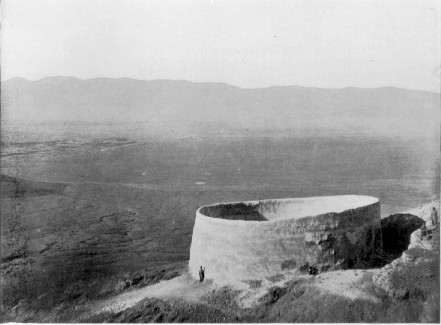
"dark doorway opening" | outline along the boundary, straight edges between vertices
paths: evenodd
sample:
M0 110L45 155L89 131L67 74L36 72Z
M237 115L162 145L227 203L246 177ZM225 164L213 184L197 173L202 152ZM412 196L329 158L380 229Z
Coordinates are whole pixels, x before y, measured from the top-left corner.
M418 229L425 223L423 219L411 214L394 214L381 220L382 235L383 247L382 251L378 252L378 257L376 260L375 267L381 267L400 257L402 254L408 247L410 243L411 234Z

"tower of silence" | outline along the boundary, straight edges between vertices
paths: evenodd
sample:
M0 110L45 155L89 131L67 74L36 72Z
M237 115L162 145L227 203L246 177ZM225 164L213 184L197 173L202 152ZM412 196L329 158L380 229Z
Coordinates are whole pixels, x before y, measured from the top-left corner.
M216 282L228 284L253 280L262 280L288 272L294 272L308 266L314 266L320 270L324 270L354 267L363 262L369 262L382 247L380 207L379 199L373 197L357 195L344 195L301 198L275 199L215 204L201 207L197 210L191 246L189 268L192 276L197 279L200 266L205 266L206 278Z

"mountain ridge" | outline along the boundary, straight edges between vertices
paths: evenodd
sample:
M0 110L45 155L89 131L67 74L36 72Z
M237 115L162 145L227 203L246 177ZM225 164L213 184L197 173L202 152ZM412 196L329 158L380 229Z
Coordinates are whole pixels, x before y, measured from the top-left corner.
M312 128L349 131L362 130L381 133L434 132L438 129L440 95L433 92L401 89L393 87L365 88L348 87L337 89L328 89L294 86L277 86L262 88L241 88L224 83L208 82L195 83L190 81L161 79L157 80L139 80L128 78L97 78L84 80L74 77L57 76L31 81L21 78L14 78L2 83L2 119L13 121L94 121L113 120L123 122L143 121L160 130L167 128L174 124L185 129L192 129L196 125L203 126L222 125L227 128L268 129L297 129Z
M437 94L441 96L441 92L404 88L393 86L363 87L348 86L336 88L316 87L311 86L289 85L273 85L262 87L242 87L224 82L208 81L193 81L182 79L140 79L129 77L103 77L85 78L81 78L74 76L66 76L58 75L56 76L49 76L34 80L32 80L22 77L14 77L1 81L0 84L5 84L15 80L19 81L23 81L31 83L54 79L74 80L83 81L117 81L121 80L141 82L180 82L196 84L220 84L235 88L246 90L266 89L275 88L301 88L306 89L329 90L336 90L334 91L349 89L368 90L391 89Z

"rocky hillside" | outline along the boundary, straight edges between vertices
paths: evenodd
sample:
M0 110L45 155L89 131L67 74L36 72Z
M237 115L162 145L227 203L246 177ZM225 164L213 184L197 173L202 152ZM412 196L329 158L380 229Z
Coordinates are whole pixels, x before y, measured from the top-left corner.
M105 308L86 319L95 322L238 322L288 322L340 322L344 323L355 322L440 322L439 245L439 227L429 236L422 236L420 228L415 228L424 220L428 220L432 206L439 207L439 200L406 212L390 216L384 224L383 236L395 235L398 240L395 255L388 251L382 253L386 255L382 265L368 269L343 270L323 273L316 276L300 274L291 279L271 278L268 284L250 282L248 288L215 287L211 284L199 284L186 279L182 276L139 291L134 291L121 299L107 300L107 307L112 306L117 309ZM392 235L390 229L394 225L399 231ZM400 247L403 240L408 242L406 247ZM167 286L175 289L168 292ZM145 298L139 298L141 291Z
M220 287L209 281L200 283L189 276L186 267L182 264L165 268L149 270L142 274L135 273L117 282L109 282L106 290L96 290L99 286L95 285L87 289L93 291L85 295L78 291L82 288L73 288L60 296L55 308L41 308L41 303L31 306L20 303L5 312L3 321L34 322L85 322L89 323L112 322L130 323L135 322L228 322L244 322L248 323L263 322L328 322L394 322L439 322L440 285L439 280L439 227L429 236L422 236L418 225L429 218L432 206L439 207L439 202L433 202L409 211L392 215L382 220L383 236L394 236L398 241L389 240L385 250L378 253L382 260L369 268L341 270L310 275L304 271L289 277L276 277L244 284L240 287Z

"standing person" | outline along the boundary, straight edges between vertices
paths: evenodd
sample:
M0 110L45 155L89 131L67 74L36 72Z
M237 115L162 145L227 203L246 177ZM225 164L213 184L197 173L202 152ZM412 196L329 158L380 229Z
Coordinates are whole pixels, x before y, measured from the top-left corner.
M437 225L439 221L438 219L438 215L436 210L434 206L431 213L431 218L433 226L436 227L436 225Z
M200 267L199 274L199 278L200 278L199 282L203 282L205 275L205 267L204 269L201 265Z
M427 234L427 230L426 223L424 222L421 227L420 230L421 228L421 236L422 238L426 236Z
M426 223L427 227L427 231L428 239L431 239L433 230L436 229L437 224L438 220L437 212L435 208L436 207L433 207L430 218L428 219Z

